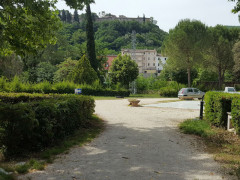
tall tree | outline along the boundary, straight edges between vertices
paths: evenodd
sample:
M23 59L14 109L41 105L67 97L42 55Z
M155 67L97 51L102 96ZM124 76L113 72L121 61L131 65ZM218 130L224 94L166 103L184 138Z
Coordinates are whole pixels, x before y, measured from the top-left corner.
M199 21L195 20L192 21L188 19L184 20L181 20L178 24L174 29L170 30L169 35L165 41L164 42L163 52L169 57L168 61L172 66L184 69L186 69L188 74L188 87L191 87L191 72L194 66L200 61L201 61L202 57L203 48L205 47L205 43L206 31L207 29L205 25Z
M68 78L74 82L75 83L80 84L84 84L84 83L92 85L90 84L93 84L97 79L98 81L98 77L96 71L92 68L88 59L84 54L80 60L79 60L77 64L73 70L69 75Z
M81 10L83 9L85 5L90 4L95 2L95 0L65 0L66 4L71 8Z
M234 70L235 77L239 82L240 78L240 41L239 41L236 43L235 44L233 48L234 59L234 63L235 61Z
M87 4L86 11L86 16L87 22L86 26L87 42L87 57L89 60L91 65L96 72L98 72L99 64L96 58L95 43L94 34L92 18L90 6L91 5Z
M125 86L127 88L129 87L129 83L133 81L138 78L139 73L138 66L136 62L132 60L131 61L131 57L126 55L122 56L119 53L118 57L113 60L112 65L110 68L110 75L113 83L118 83L118 82Z
M79 15L77 10L75 10L74 13L74 22L80 23L79 22Z
M66 16L66 11L64 10L62 10L61 21L66 22L67 17Z
M234 28L228 28L224 26L220 25L215 26L217 27L212 27L208 29L208 31L209 37L208 35L209 45L207 51L205 51L206 65L217 73L218 73L219 88L221 89L224 82L224 76L226 71L228 70L232 70L234 63L232 49L234 44L238 38L239 32L239 30Z
M9 1L1 0L0 3L0 37L1 41L0 46L0 54L5 55L10 53L15 52L19 55L23 55L27 53L35 53L39 49L45 48L47 44L51 43L55 43L56 39L55 36L56 30L58 30L60 26L60 21L59 20L57 11L52 11L55 9L54 2L55 4L55 0L13 0ZM52 8L53 10L49 10Z
M67 23L72 23L72 15L67 9L66 14L66 19Z

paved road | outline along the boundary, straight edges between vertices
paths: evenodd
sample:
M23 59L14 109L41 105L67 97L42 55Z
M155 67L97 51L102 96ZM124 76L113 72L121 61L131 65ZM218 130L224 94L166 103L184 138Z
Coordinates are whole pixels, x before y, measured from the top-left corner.
M154 104L143 105L146 107L163 107L172 108L187 109L191 109L200 110L200 101L198 100L191 100L179 101L179 100L175 102L160 103Z
M200 146L198 141L192 137L182 134L178 131L177 124L185 119L198 117L199 110L192 110L168 108L144 107L129 107L127 99L122 100L106 100L96 101L96 114L106 121L106 130L97 138L91 143L83 147L74 148L69 154L63 155L52 164L48 166L46 170L42 172L35 172L22 177L19 179L26 179L28 178L36 180L160 180L212 180L229 179L223 176L219 173L219 165L215 162L211 156L199 150ZM145 99L140 102L143 104L153 104L165 99Z

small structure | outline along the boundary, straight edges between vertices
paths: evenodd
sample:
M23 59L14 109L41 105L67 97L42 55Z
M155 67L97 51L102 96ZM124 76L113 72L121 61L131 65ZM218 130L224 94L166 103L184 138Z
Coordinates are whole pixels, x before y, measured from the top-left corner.
M227 112L228 116L227 129L227 131L231 132L235 132L233 133L236 134L236 132L233 126L232 127L231 118L232 120L231 112Z
M128 101L131 103L129 105L136 107L140 106L137 104L141 101L137 99L129 99Z

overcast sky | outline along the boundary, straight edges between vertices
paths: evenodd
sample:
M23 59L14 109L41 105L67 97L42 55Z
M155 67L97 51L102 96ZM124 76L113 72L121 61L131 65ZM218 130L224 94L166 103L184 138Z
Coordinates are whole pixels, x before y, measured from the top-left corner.
M146 17L153 17L157 22L158 26L162 29L167 32L171 29L175 27L179 20L188 18L191 19L196 19L201 21L209 26L214 26L218 24L235 26L239 26L238 15L231 13L231 9L234 7L234 3L227 0L95 0L95 4L92 4L91 7L92 12L98 13L102 11L116 15L124 15L128 17L142 17L144 13ZM59 0L57 7L58 9L63 10L61 9L70 10L65 4L63 0Z

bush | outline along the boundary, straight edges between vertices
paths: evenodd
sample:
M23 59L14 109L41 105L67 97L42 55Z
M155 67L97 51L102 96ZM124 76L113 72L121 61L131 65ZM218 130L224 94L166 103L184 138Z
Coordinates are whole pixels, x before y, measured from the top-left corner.
M235 129L238 134L240 133L240 116L239 112L240 108L240 95L238 94L232 94L220 92L207 92L204 99L205 99L205 114L206 118L211 124L216 126L219 127L225 127L226 129L228 116L227 112L231 112L232 114L232 122Z
M238 95L226 93L220 92L207 92L204 99L205 101L205 113L206 119L210 121L211 124L216 126L219 127L226 127L227 125L227 119L228 117L227 112L231 112L231 103L233 98L237 96Z
M178 90L171 87L164 87L160 89L160 96L167 97L177 97L178 95Z
M61 140L65 137L73 133L78 128L87 126L94 111L94 101L92 98L78 95L54 95L22 94L0 93L0 144L5 155L22 155L31 151L39 151Z
M102 87L99 81L97 81L93 82L93 85L81 84L76 84L72 82L66 81L56 83L52 84L50 82L46 81L37 84L23 83L20 81L18 77L15 77L13 81L11 82L6 82L8 81L4 78L0 78L0 92L16 92L37 93L42 93L47 94L51 93L66 94L74 94L74 90L77 88L81 88L82 90L82 95L103 96L123 96L128 97L130 93L128 90L121 89L119 88L118 90L106 89L102 88Z
M233 125L235 129L238 134L240 133L240 96L235 98L232 101L232 105L231 112Z

